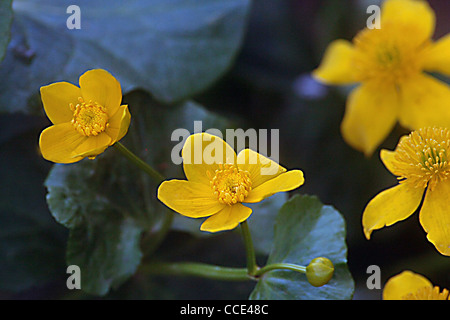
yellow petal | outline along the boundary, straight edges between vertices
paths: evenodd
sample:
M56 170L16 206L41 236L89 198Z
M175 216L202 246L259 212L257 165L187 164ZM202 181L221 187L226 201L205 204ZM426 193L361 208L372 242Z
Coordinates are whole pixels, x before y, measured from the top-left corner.
M383 300L402 300L403 297L409 294L413 294L422 288L427 287L432 287L432 283L426 278L419 274L407 270L395 276L390 278L385 285L383 292Z
M440 39L435 43L433 43L426 55L424 63L424 69L431 72L438 72L448 76L450 76L450 34L448 34Z
M287 170L281 166L274 161L250 149L244 149L238 154L237 158L237 162L239 169L244 170L249 172L252 183L252 187L253 189L265 182L276 177Z
M71 163L79 161L84 157L73 157L73 151L82 143L87 140L87 137L80 134L74 129L71 123L63 123L49 127L42 131L39 143L41 152L44 158L55 163Z
M223 209L207 219L203 223L200 228L202 231L215 232L230 230L236 227L242 222L248 219L253 210L239 203L230 206L226 204Z
M184 180L169 180L162 183L158 189L158 199L171 209L185 216L193 218L199 218L212 215L223 209L226 205L220 203L215 196L214 198L210 187L203 184Z
M394 173L395 169L395 166L393 165L393 161L395 158L395 151L392 151L384 149L380 151L380 158L385 166L390 172L396 174Z
M397 222L405 219L412 215L418 207L421 201L423 195L424 189L414 187L406 183L402 183L383 191L374 197L367 205L363 213L362 222L364 233L367 239L370 239L371 231L392 225Z
M244 202L248 203L252 203L259 202L272 195L279 192L284 192L292 190L297 188L303 184L304 182L303 172L299 170L291 170L277 176L276 178L271 179L255 188L250 191L249 195L245 198Z
M427 237L430 242L433 243L437 250L443 255L450 256L450 216L449 212L450 204L450 180L447 179L436 184L435 188L431 191L430 189L427 190L423 204L420 213L420 222L424 229L428 233Z
M399 120L403 127L415 130L423 127L434 126L450 127L450 89L447 84L428 75L422 74L408 80L401 84L401 109L399 115Z
M100 154L110 145L111 139L105 132L103 132L96 136L90 136L82 143L73 150L72 157L94 157Z
M370 156L379 145L389 134L396 122L398 109L399 100L394 88L385 87L381 88L372 84L368 83L360 86L351 92L348 98L344 117L341 126L341 131L344 139L349 145L358 150L364 152L366 156Z
M416 0L388 0L383 3L381 10L381 28L390 23L396 24L409 25L414 29L414 37L418 43L421 43L432 37L435 27L435 16L434 12L427 2L428 1Z
M41 97L45 111L48 117L53 124L58 124L71 121L73 117L73 112L69 106L71 102L74 106L79 103L77 98L81 97L81 92L80 88L67 82L57 82L40 88Z
M354 53L353 45L348 41L339 39L331 42L325 52L321 63L317 69L313 71L312 75L317 80L327 84L340 85L354 83L355 81L353 57Z
M118 110L115 115L108 120L109 125L105 132L110 136L111 140L111 144L113 144L123 138L123 137L127 132L130 124L131 116L127 105L122 105Z
M83 98L87 103L91 100L100 104L106 108L109 117L112 117L117 111L120 106L122 98L122 93L120 83L108 72L102 69L94 69L86 72L80 76L79 82Z
M210 179L207 172L214 177L215 170L219 169L219 164L227 163L234 164L236 163L236 154L232 148L224 141L220 138L206 133L197 133L188 137L182 149L183 166L186 177L189 181L202 183L210 186Z
M399 175L394 164L395 160L395 156L397 149L394 151L384 149L380 151L380 158L387 169L393 174L397 176L399 176ZM408 138L408 135L403 135L399 140L399 144L398 142L397 146L400 145L402 140Z

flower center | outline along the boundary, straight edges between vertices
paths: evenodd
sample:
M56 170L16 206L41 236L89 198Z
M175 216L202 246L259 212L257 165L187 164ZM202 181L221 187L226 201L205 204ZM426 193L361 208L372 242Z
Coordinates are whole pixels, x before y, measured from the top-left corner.
M78 97L79 102L75 107L72 103L68 104L73 112L73 118L71 122L76 130L80 133L85 136L95 136L104 131L109 126L108 121L108 116L106 112L106 108L96 102L90 101L87 103L80 97Z
M411 26L401 26L385 23L382 29L364 29L354 38L355 49L354 64L358 80L362 81L367 80L375 80L381 85L395 85L421 72L423 63L424 51L429 45L429 43L418 43L414 36L414 31Z
M403 297L403 300L448 300L449 296L449 292L447 289L443 289L441 293L439 286L434 286L436 287L425 287L418 290L414 293L410 293Z
M450 172L450 165L448 158L450 155L450 130L443 128L423 128L413 132L409 136L402 139L396 149L393 163L395 170L395 174L399 176L399 179L406 179L400 182L406 181L412 183L417 187L425 188L427 185L432 191L438 182L448 179Z
M210 184L214 194L218 198L219 202L230 205L235 204L239 202L243 202L251 190L252 181L251 183L249 172L238 169L235 165L226 164L219 164L219 169L215 170L214 178L209 172L210 180Z

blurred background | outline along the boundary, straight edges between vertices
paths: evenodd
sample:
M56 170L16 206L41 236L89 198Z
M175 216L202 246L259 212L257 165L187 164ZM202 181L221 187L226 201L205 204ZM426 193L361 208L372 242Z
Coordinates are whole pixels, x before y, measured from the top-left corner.
M342 213L347 223L348 264L356 285L354 299L380 299L382 290L369 290L366 285L368 265L380 266L382 287L388 278L407 269L423 274L436 285L450 289L450 258L441 256L427 240L416 213L405 221L374 232L369 242L362 233L361 216L366 203L380 191L395 184L396 180L384 167L377 156L381 148L393 149L406 130L398 126L372 157L368 158L346 145L341 136L339 128L344 112L347 89L323 86L310 78L310 72L317 67L328 42L338 38L351 40L356 33L366 25L366 9L371 3L380 5L380 1L370 0L253 0L242 44L230 67L211 85L194 96L193 100L225 118L235 120L247 128L280 130L280 163L285 167L303 169L306 181L298 193L316 195L323 203L332 205ZM1 112L0 120L0 299L28 299L97 298L81 293L66 293L65 250L68 232L52 218L46 203L46 190L43 184L52 164L39 157L38 144L39 132L49 124L37 100L32 100L38 111L33 114ZM138 274L104 298L153 298L148 292L163 286L188 291L195 286L200 292L187 294L162 293L158 298L246 298L250 290L248 284L216 282L198 279L169 279L162 277L149 280ZM220 263L232 257L239 266L245 258L239 234L224 234L205 241L180 232L173 232L160 249L161 253L170 248L174 256L178 253L187 258L203 257L206 262ZM446 0L429 0L437 18L436 39L450 31L450 3ZM0 80L0 92L6 90L6 84ZM13 66L0 66L14 72ZM15 103L3 100L2 105ZM222 247L220 253L213 248Z

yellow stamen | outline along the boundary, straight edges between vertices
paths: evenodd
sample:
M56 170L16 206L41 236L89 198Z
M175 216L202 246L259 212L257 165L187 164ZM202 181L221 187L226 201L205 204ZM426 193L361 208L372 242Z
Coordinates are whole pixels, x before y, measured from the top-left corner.
M398 25L390 24L386 22L381 29L365 29L358 34L354 39L355 49L354 64L358 80L362 81L373 80L379 85L395 85L421 72L423 67L423 63L426 49L430 46L430 43L418 43L415 37L414 26Z
M85 136L95 136L104 131L108 128L108 116L105 107L101 105L96 102L90 101L87 103L82 99L84 98L78 97L79 103L75 107L71 102L69 106L73 112L73 118L71 122L76 130L80 133Z
M251 182L249 173L240 169L233 165L227 164L219 164L219 169L215 170L214 177L210 172L207 176L211 177L210 184L214 195L218 198L219 202L230 205L235 204L239 202L243 202L251 190L252 181Z
M443 289L441 293L439 286L434 286L436 287L424 287L418 290L414 293L410 293L403 297L403 300L448 300L449 298L449 292L447 289Z
M423 128L413 132L407 137L401 140L396 150L393 163L395 170L395 174L399 176L398 179L402 179L401 183L405 182L412 183L415 187L424 188L428 186L432 191L436 184L447 179L450 174L450 165L448 157L450 156L450 130L443 128Z

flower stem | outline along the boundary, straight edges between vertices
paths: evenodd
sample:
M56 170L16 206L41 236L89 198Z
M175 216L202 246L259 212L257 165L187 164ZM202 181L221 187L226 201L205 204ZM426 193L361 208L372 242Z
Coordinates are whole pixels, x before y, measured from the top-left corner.
M114 145L115 148L130 161L138 167L149 175L155 182L159 184L160 183L165 179L162 175L141 159L133 153L127 148L122 144L120 142L116 142Z
M247 271L250 276L254 276L256 273L258 269L256 262L256 258L253 244L249 228L246 220L240 224L243 237L246 249L247 265Z
M279 270L281 269L294 271L302 273L306 273L306 267L288 263L273 263L275 264L270 264L265 266L261 268L256 271L255 276L260 276L270 271L275 270Z
M201 263L183 262L178 263L154 263L141 266L139 270L147 274L159 274L185 276L195 276L217 280L240 281L250 280L251 278L247 273L247 268L231 268L205 264Z

